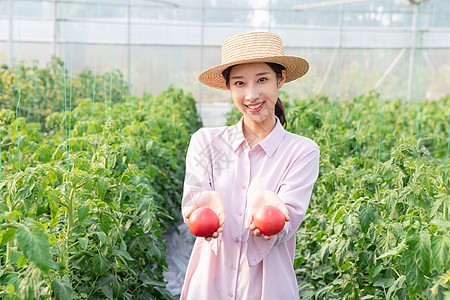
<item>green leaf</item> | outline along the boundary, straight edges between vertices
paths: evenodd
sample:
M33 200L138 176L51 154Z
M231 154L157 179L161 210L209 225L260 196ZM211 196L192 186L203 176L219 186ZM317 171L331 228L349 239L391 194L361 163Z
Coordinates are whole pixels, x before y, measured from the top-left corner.
M103 245L104 244L106 243L106 234L103 232L95 232Z
M113 223L112 219L111 218L108 214L102 213L100 217L100 225L103 232L107 234L110 230L111 226Z
M79 206L77 210L78 218L78 222L83 222L87 217L89 213L90 209L90 205L88 204L84 204L80 206Z
M337 212L335 214L333 219L333 223L337 223L341 220L343 215L347 213L346 212L343 208L339 208Z
M130 260L128 261L132 261L134 260L127 251L119 249L118 251L117 249L117 254L123 259Z
M177 159L174 157L169 157L169 161L168 159L170 166L171 164L172 169L175 170L177 169L178 163Z
M84 179L84 188L89 192L91 192L93 188L93 182L91 178L87 176L85 176Z
M105 258L97 254L93 258L94 266L96 266L95 274L96 273L98 273L100 275L104 275L109 268L110 266L110 262Z
M0 212L9 212L9 208L7 202L3 201L0 201Z
M21 268L28 263L28 261L25 257L24 255L21 255L17 261L17 267L20 269Z
M153 223L153 219L150 215L147 209L141 216L142 229L144 233L148 233L152 228Z
M342 270L340 271L344 271L351 267L353 264L349 262L348 262L344 264L343 264L340 269Z
M56 279L54 279L51 284L52 291L53 291L56 297L56 299L66 300L67 299L75 299L77 296L71 285L69 283L61 282Z
M16 229L18 228L9 228L5 233L4 231L0 244L0 246L2 246L6 244L10 241L15 237Z
M90 241L86 238L79 238L80 246L81 244L82 249L86 249L87 245L88 245L88 241Z
M436 198L432 206L432 208L430 214L434 216L437 212L446 198L447 197L436 197ZM435 220L432 220L432 224L434 222Z
M298 269L302 265L304 261L304 257L302 256L296 255L294 261L294 269Z
M414 263L414 251L409 248L405 250L404 250L402 254L401 263L402 264L406 266L409 264Z
M378 286L384 288L390 287L394 282L394 279L392 278L379 278L375 283L374 281L373 286L377 287Z
M165 287L165 283L163 282L156 281L149 278L145 279L143 279L142 282L143 285L149 287L157 287L157 286L161 287Z
M406 265L406 276L408 287L409 285L410 292L415 293L416 293L422 289L425 283L425 277L423 273L417 265L413 262L412 262Z
M71 178L71 182L73 186L78 186L78 184L84 180L84 177L80 176L74 176Z
M359 299L362 300L373 299L376 297L372 295L367 295Z
M25 256L25 257L31 261L43 271L47 273L51 264L50 248L50 244L48 240L48 237L41 228L33 228L30 232L29 228L19 227L16 232L16 237L19 243L19 245Z
M374 280L383 269L383 264L380 264L378 265L374 268L371 269L369 273L369 279Z
M403 275L401 275L392 285L389 289L387 294L386 295L386 299L390 299L391 297L391 295L395 295L395 291L401 288L402 288L403 284L406 279L407 278Z
M151 257L157 261L159 261L160 257L161 257L161 253L160 249L156 246L155 242L153 241L151 245L150 243L149 249L149 253Z
M26 199L30 197L32 193L33 187L34 189L35 184L33 181L30 185L30 183L24 186L19 189L16 195L16 199L18 200L22 199Z
M371 222L375 222L377 218L377 213L375 208L369 204L365 205L367 206L361 206L360 211L358 218L360 223L361 229L366 234L368 230Z
M325 263L325 262L328 258L330 254L330 248L333 248L335 243L335 241L334 239L331 246L330 243L323 244L320 250L320 258L321 262Z
M423 231L420 233L420 237L419 242L416 249L416 262L418 266L422 271L423 273L427 274L430 272L432 261L432 253L431 246L430 235L428 231Z
M415 251L417 248L420 241L420 237L415 234L411 234L408 238L407 241L408 249L413 250Z
M155 141L151 140L146 144L146 150L147 152L150 151L153 145L153 142Z
M96 183L96 192L99 198L103 199L106 193L108 186L108 181L103 178L99 178Z
M430 222L433 224L439 227L444 228L450 228L450 221L448 221L441 219L434 219Z
M431 246L433 257L434 266L439 273L441 273L445 271L445 267L449 264L450 254L449 256L450 246L450 238L447 236L434 236L432 239Z
M406 247L405 242L405 240L403 240L398 246L393 249L389 250L383 254L378 257L377 259L381 259L392 256L396 256Z
M105 285L100 288L104 295L109 299L113 299L113 293L112 289L109 285Z
M342 232L343 226L345 224L339 223L341 224L335 224L333 228L334 233L337 235L338 235Z

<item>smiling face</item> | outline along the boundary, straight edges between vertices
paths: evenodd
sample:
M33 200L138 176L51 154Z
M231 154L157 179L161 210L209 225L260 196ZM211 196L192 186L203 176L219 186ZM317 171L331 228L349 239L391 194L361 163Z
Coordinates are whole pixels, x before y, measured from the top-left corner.
M281 76L277 76L275 72L270 66L265 63L250 63L233 66L229 75L229 86L234 104L244 116L244 122L248 124L249 122L265 127L269 127L275 123L275 107L278 97L278 89L282 86L285 81L285 71L283 70Z

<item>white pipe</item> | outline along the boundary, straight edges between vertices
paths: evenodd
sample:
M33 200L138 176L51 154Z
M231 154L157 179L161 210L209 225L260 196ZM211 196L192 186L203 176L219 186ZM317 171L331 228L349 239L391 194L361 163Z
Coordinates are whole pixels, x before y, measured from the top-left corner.
M323 7L341 4L351 3L355 2L359 2L368 1L366 0L340 0L336 1L327 1L316 3L306 4L298 5L293 7L293 10L299 10L311 8Z
M8 59L9 67L12 68L13 64L13 11L12 13L13 7L12 0L8 0L8 10L9 30L9 34L8 43L9 47L8 54Z
M408 48L403 48L391 64L386 70L379 80L377 81L373 87L374 90L376 90L383 82L386 78L393 70L400 60L405 53L407 49Z
M414 69L415 59L416 40L417 36L417 25L416 27L417 19L417 6L413 6L414 14L413 13L412 26L412 32L411 43L409 61L409 71L408 84L407 95L407 99L408 103L411 100L412 96L412 86Z

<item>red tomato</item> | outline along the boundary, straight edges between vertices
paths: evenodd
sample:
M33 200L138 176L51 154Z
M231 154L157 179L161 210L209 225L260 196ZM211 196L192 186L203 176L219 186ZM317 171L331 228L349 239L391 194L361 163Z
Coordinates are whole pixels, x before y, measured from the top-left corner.
M216 213L211 209L206 207L202 207L194 210L190 216L188 220L188 226L192 234L199 237L207 237L212 236L212 234L218 230L219 224L219 219Z
M254 220L253 222L256 228L259 229L262 234L270 236L279 233L283 228L285 224L285 215L281 211L281 210L274 206L267 205L262 207L255 212L254 216Z

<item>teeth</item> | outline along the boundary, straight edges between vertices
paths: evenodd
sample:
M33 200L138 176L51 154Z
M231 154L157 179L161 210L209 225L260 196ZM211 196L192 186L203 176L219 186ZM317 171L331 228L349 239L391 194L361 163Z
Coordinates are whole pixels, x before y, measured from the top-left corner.
M263 103L260 103L260 104L252 106L248 105L249 108L252 109L256 109L262 106Z

